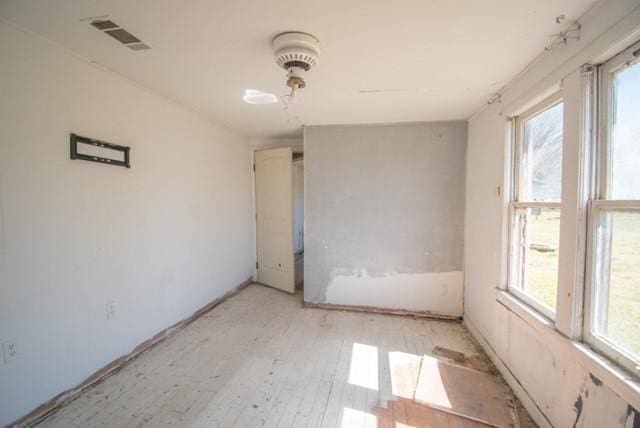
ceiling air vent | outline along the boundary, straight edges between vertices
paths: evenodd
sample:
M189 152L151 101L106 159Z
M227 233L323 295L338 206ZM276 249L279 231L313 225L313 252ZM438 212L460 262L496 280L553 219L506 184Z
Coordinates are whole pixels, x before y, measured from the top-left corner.
M91 22L91 25L97 29L105 33L131 49L136 51L150 49L150 47L139 39L112 21L104 19L105 20L95 20Z
M118 25L113 22L114 21L106 20L98 20L100 21L95 21L91 22L91 25L101 31L111 29L118 28Z
M128 44L127 47L135 51L139 50L143 50L150 49L150 46L147 45L143 43L136 43L132 44Z
M104 32L117 40L123 44L140 43L140 40L125 30L120 28L116 29L108 30Z

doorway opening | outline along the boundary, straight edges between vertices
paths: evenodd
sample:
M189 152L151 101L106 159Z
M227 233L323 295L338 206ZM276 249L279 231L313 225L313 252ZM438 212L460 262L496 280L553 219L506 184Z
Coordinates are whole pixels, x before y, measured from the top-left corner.
M293 207L294 213L293 218L294 224L295 280L296 289L302 289L304 280L304 158L303 153L293 153L293 172L292 176L293 198Z
M291 293L303 287L304 269L304 159L302 153L296 152L290 147L263 150L255 150L254 155L255 185L256 219L257 282Z

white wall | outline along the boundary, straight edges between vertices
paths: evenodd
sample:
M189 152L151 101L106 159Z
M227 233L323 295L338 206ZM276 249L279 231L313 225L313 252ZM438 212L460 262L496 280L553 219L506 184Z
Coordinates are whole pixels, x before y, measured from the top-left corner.
M398 125L306 127L304 139L305 161L305 261L304 294L307 302L425 311L436 314L458 316L462 314L462 281L465 164L467 127L465 122L440 122Z
M503 257L505 253L504 221L506 216L505 173L508 168L505 152L507 112L525 104L562 80L565 88L565 153L572 167L564 171L563 184L576 184L579 140L577 132L580 112L580 66L593 60L622 41L621 45L628 44L640 34L640 9L637 1L616 0L604 2L584 18L581 39L560 47L540 58L532 68L509 86L502 96L502 102L490 105L470 120L467 162L465 256L465 322L480 341L539 425L561 427L578 426L601 427L632 426L635 412L621 396L628 391L610 375L604 377L609 371L600 367L567 337L570 321L559 316L556 325L532 318L517 306L498 302L498 289L504 286ZM569 259L561 268L560 279L562 289L572 290L571 282L580 280L573 276L574 266ZM577 210L577 195L564 192L563 214L578 216L574 211L564 213L566 206ZM575 239L577 222L570 224L562 220L566 230ZM569 307L571 297L563 292L558 307ZM574 251L577 240L573 239L568 249ZM638 399L638 392L624 396ZM555 328L565 328L565 335Z
M155 95L44 40L0 22L0 342L11 341L17 345L17 358L8 364L0 364L0 426L9 423L60 392L77 384L90 374L249 278L254 267L250 159L247 140L176 104ZM69 132L131 146L132 169L69 159L69 136ZM115 302L115 319L106 321L106 302Z

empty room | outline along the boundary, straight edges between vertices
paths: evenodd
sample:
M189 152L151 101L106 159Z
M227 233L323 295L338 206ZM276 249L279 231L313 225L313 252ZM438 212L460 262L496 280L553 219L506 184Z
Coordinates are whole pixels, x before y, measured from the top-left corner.
M0 0L0 427L127 427L640 428L640 0L324 0L135 0Z

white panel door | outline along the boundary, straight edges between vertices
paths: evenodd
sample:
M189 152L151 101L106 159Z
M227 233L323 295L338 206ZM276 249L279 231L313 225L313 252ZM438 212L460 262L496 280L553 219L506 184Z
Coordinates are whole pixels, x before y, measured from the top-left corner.
M292 148L282 148L255 152L256 199L257 221L257 232L258 282L291 293L295 293L294 270L293 224L292 183Z

